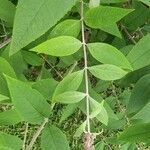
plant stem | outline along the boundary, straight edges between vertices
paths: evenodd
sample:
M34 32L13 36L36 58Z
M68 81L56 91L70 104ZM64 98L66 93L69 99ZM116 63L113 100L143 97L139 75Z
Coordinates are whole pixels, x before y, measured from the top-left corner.
M48 118L45 118L43 123L41 125L33 136L31 141L27 148L25 149L27 150L31 150L36 140L41 133L41 131L45 128L43 127L47 124L45 123L48 123Z
M84 10L83 12L84 7L83 9L84 5L83 0L81 0L81 20L82 36L82 41L84 56L84 63L85 79L86 97L86 110L87 120L86 118L87 122L87 132L90 133L91 133L90 128L90 105L89 96L89 92L88 77L87 62L87 57L86 44L85 40L84 25L84 14L83 16Z
M27 137L28 127L28 123L25 123L25 130L23 142L22 150L25 150L26 141Z
M54 66L42 55L41 54L42 59L46 62L47 62L47 63L57 74L62 80L63 78L63 77L57 70L56 68L55 70L55 66Z
M121 26L124 31L128 37L132 42L134 44L136 44L136 42L132 36L130 34L126 28L122 23Z
M4 41L4 42L0 44L0 50L2 48L11 42L11 38L8 39Z

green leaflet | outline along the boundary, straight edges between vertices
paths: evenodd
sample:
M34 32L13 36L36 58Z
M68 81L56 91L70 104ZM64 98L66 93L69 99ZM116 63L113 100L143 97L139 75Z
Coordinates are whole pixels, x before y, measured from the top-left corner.
M42 57L41 59L40 56L39 56L35 53L28 51L22 50L24 51L21 51L23 57L25 61L29 64L33 66L41 66L43 63Z
M140 0L140 1L149 6L150 6L150 0Z
M102 80L108 80L108 81L121 79L121 78L125 76L128 72L127 72L120 68L114 65L105 64L103 65L98 65L90 67L88 67L89 71L96 77Z
M91 109L90 118L94 118L95 116L97 118L98 116L98 120L100 120L103 124L107 125L108 123L108 115L106 110L103 105L104 105L104 101L103 101L100 103L99 103L92 98L90 96L89 100L90 100Z
M74 135L75 138L77 138L81 136L82 134L82 132L83 134L86 128L86 121L84 121L77 129Z
M49 36L49 38L53 38L59 36L71 36L76 38L79 34L80 30L80 20L66 19L68 20L65 20L56 25L55 27L51 32Z
M150 102L148 102L140 111L131 118L133 120L137 120L141 122L142 123L149 123L150 121L150 116L149 118L150 114Z
M20 150L22 148L22 144L23 144L22 140L15 136L1 132L0 133L0 149L2 150L6 150L4 149L8 150ZM3 149L1 149L2 147Z
M57 81L52 78L49 79L48 77L47 79L43 79L35 82L34 84L33 82L32 88L36 89L38 91L43 95L45 99L50 100L52 99L52 96L58 83Z
M132 126L131 126L124 130L122 134L119 136L118 140L124 141L127 142L142 142L149 143L150 141L150 124L148 123L146 124L139 124Z
M89 43L91 44L87 44L87 46L91 54L94 58L102 63L106 64L110 64L115 65L124 69L127 69L132 70L132 66L131 65L124 55L118 50L114 47L108 44L104 43Z
M124 9L115 7L103 6L98 6L100 7L96 7L88 10L85 15L85 21L87 25L93 28L100 29L105 31L116 36L121 37L121 34L120 34L118 29L116 23L117 22L122 19L122 18L134 10L128 9Z
M22 117L20 115L15 109L10 109L12 110L7 110L3 112L0 113L0 125L13 125L23 121Z
M149 19L150 9L144 5L140 2L137 2L140 0L138 0L134 2L132 6L132 7L134 10L133 12L123 18L123 25L127 27L127 28L131 30L135 30L139 27L143 26L148 19Z
M9 99L10 98L4 95L0 94L0 102L6 100L7 100Z
M102 1L100 2L105 4L106 3L110 4L111 3L123 3L127 1L125 0L100 0Z
M15 17L14 24L13 32L13 36L10 49L10 55L14 54L15 53L39 37L47 31L59 21L75 4L76 0L39 0L41 1L33 0L32 2L32 4L30 0L22 0L18 2L18 4ZM55 13L55 18L54 16Z
M9 24L7 25L13 26L13 22L16 8L14 7L16 6L12 4L14 3L12 3L8 0L0 0L0 18L3 20Z
M79 40L73 37L69 36L62 36L54 38L53 38L37 46L30 50L40 53L43 53L48 55L57 56L67 56L72 54L76 52L81 48L82 44Z
M35 124L40 124L44 119L45 118L49 117L51 111L50 110L50 106L46 101L42 95L37 91L31 88L28 83L25 83L7 76L6 77L7 82L11 97L13 103L17 111L20 113L24 120L30 123Z
M108 122L107 126L113 122L111 121L117 121L118 119L117 115L116 114L115 115L113 111L107 102L106 100L105 102L104 100L101 96L101 95L96 92L91 88L89 90L90 94L89 92L90 96L90 99L93 99L93 103L95 103L92 105L96 106L92 109L92 107L91 110L93 110L94 113L94 111L97 112L101 109L98 108L102 108L101 105L102 107L102 101L104 101L104 105L103 103L104 110L105 108L104 112L104 115L101 113L101 111L98 115L97 113L96 119L101 122L102 120L102 118L105 123ZM83 112L84 113L86 114L86 110L85 103L84 101L81 101L78 106ZM105 114L107 114L108 117L104 118L103 118ZM105 113L105 110L106 110L106 113ZM98 109L94 109L95 108L96 108ZM99 106L100 104L101 106ZM94 114L96 114L95 112Z
M3 74L9 75L10 76L14 78L16 78L16 75L14 69L12 67L4 58L0 57L0 92L1 94L9 97L9 93L7 85L5 80L3 76Z
M95 150L104 150L105 144L102 140L101 142L96 143L95 148Z
M16 75L12 67L11 66L4 58L0 57L0 74L2 74L2 73L10 76L16 78Z
M81 92L75 91L69 91L56 95L53 101L56 102L65 103L69 104L70 103L76 103L82 100L86 95L86 94Z
M54 126L47 125L44 129L42 133L41 140L41 146L42 150L59 150L61 147L61 150L70 150L69 145L69 144L65 135L60 129Z
M127 56L128 59L132 65L135 71L136 70L142 68L146 66L150 65L150 58L149 60L150 56L150 34L149 34L145 36L133 47L133 48L129 53Z
M150 74L148 74L144 76L139 80L138 81L135 85L135 86L131 94L131 98L130 96L128 107L127 106L128 113L133 113L137 112L145 106L150 100Z
M56 96L65 92L69 91L73 91L78 89L82 81L83 77L83 75L84 71L82 70L80 71L74 72L68 75L60 82L56 88L54 93L53 96L53 100L54 100Z
M130 84L134 84L135 83L141 78L145 75L150 73L150 65L148 66L147 66L143 68L133 71L128 74L127 75L126 77L122 79L120 83L121 83L121 85L125 86L129 86Z
M89 5L90 8L94 7L92 8L99 6L100 2L100 0L90 0Z
M78 107L78 103L74 103L72 104L68 104L62 111L62 115L60 119L60 123L61 123L74 113L75 109Z
M9 54L10 45L8 45L2 53L2 55L1 56L7 60L13 68L16 74L16 76L20 78L20 76L23 76L23 74L22 74L25 69L27 69L27 65L24 61L24 60L20 51L15 54L14 55L10 57ZM18 64L19 61L19 66Z

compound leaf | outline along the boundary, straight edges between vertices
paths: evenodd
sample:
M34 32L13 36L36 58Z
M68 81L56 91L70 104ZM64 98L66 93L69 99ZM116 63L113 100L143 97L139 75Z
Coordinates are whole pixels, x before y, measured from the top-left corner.
M14 54L15 53L30 43L35 40L50 29L53 26L75 5L76 0L39 0L41 1L33 0L32 2L32 4L30 0L22 0L18 2L17 8L15 16L13 32L13 36L10 49L10 55ZM55 18L54 16L55 13Z

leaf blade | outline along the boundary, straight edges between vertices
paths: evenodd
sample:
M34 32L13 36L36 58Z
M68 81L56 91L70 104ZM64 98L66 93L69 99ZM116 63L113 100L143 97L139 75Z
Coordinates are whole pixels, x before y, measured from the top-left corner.
M67 56L72 54L76 52L81 48L82 44L80 41L73 37L67 36L61 36L59 37L53 38L31 49L31 51L37 52L39 53L43 53L48 55L57 56Z
M150 58L149 60L150 54L150 34L148 34L142 38L133 48L129 53L127 56L128 59L131 63L135 71L136 70L142 68L149 65L150 63Z
M31 4L31 1L29 0L25 0L27 1L19 1L16 12L15 17L14 23L13 36L10 49L10 55L12 55L39 37L43 34L49 29L57 23L75 4L76 0L59 0L55 1L51 0L40 0L42 1L33 0ZM63 5L60 5L60 3L63 3ZM55 14L55 17L52 15Z
M27 84L23 82L17 80L7 76L5 77L7 82L10 93L12 100L13 103L18 112L20 113L24 120L28 122L33 124L37 124L41 123L44 119L45 118L49 117L50 113L50 106L46 101L42 95L37 91L33 89Z
M90 43L88 44L87 45L87 46L91 54L94 58L102 63L106 64L110 64L118 66L124 69L127 69L132 70L132 67L129 62L123 54L118 50L114 47L108 44L104 43Z
M127 74L127 72L116 66L107 64L103 64L105 65L98 65L90 67L88 67L89 71L96 77L101 79L102 80L106 80L110 81L113 80L117 80L123 77Z
M66 104L73 103L77 103L83 99L86 95L86 94L81 92L75 91L67 91L69 92L65 92L61 94L57 95L53 101L55 102L66 103Z
M58 128L54 126L49 126L51 125L47 126L46 126L43 131L42 133L41 142L41 146L42 150L56 150L60 149L60 146L62 150L70 150L68 142L66 138L65 134L63 134L61 130Z

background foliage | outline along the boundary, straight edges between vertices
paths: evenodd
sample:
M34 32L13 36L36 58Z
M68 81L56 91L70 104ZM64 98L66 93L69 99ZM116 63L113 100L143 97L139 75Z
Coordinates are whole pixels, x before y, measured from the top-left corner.
M79 149L92 150L95 146L95 150L134 150L138 149L143 150L150 149L150 54L150 0L61 0L0 0L0 104L0 149L5 150L28 150L32 149L41 150L70 150L81 150Z

